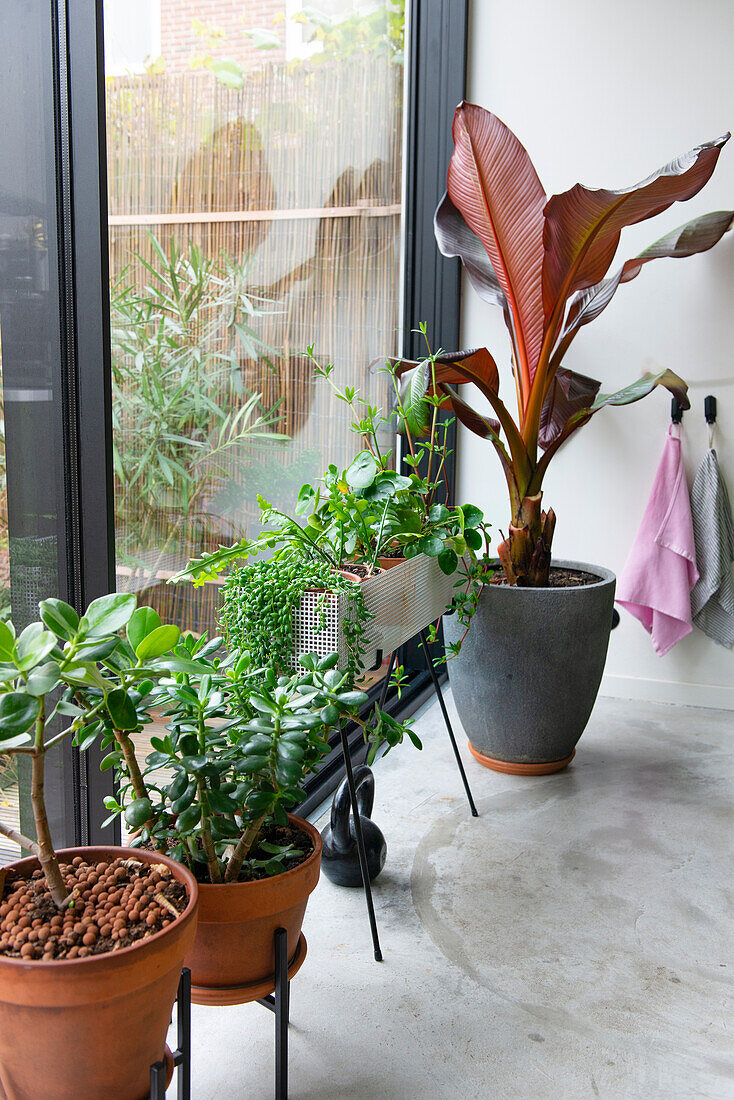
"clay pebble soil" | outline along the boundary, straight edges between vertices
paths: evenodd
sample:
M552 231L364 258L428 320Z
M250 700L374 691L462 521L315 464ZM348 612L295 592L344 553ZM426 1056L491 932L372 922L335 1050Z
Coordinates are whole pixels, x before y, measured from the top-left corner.
M169 925L187 906L186 888L175 879L164 864L151 865L124 858L90 864L77 855L70 864L60 863L60 869L71 899L64 909L57 908L50 895L42 872L36 869L30 878L7 877L0 907L0 956L48 961L89 957L124 948L149 937Z

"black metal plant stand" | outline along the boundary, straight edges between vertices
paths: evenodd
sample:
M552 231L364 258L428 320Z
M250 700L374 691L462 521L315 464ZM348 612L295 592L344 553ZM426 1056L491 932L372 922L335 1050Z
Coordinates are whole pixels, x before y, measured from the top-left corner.
M344 729L340 725L340 735L354 824L355 835L373 945L375 961L383 961L375 914L360 816L351 758ZM430 654L425 630L421 630L418 635L427 664L466 794L472 816L477 818L478 814L460 755L443 696L439 679ZM390 682L397 658L397 653L393 651L383 683L379 706L384 707Z
M181 973L176 1001L177 1039L177 1048L172 1054L174 1067L178 1069L177 1082L177 1100L190 1100L191 1092L191 971L184 966ZM165 1100L167 1069L167 1064L163 1059L150 1066L150 1100Z
M290 983L288 978L287 935L286 929L280 928L274 932L275 964L275 994L269 994L257 1001L275 1014L275 1100L287 1100L288 1090L288 1041L290 990Z
M274 993L258 999L257 1003L275 1013L275 1100L288 1100L288 1038L290 995L290 982L288 978L287 930L278 927L274 934L275 971L274 976ZM173 1054L174 1066L178 1069L177 1086L177 1100L191 1100L191 976L189 968L183 968L177 996L177 1049ZM164 1059L152 1065L150 1071L150 1100L165 1100L166 1088L167 1064Z

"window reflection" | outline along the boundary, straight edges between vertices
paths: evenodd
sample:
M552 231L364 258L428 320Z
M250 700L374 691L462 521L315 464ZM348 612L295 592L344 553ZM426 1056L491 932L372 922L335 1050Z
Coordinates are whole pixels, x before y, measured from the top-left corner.
M189 3L161 1L133 41L120 23L123 5L107 0L106 37L112 68L107 83L107 105L118 583L191 630L216 628L217 587L166 586L166 579L190 557L243 536L257 518L256 494L289 509L302 482L316 479L329 462L346 465L355 447L346 420L325 386L316 382L304 348L313 343L319 360L335 362L341 383L355 385L376 405L387 400L384 378L366 369L372 359L396 349L399 320L404 5L393 1L330 0L309 18L310 7L286 0L264 4L258 28L241 21L241 2L211 4Z
M56 260L56 206L50 18L49 5L39 0L9 0L0 7L0 39L14 44L6 53L0 73L0 129L4 135L0 169L0 618L12 618L18 631L38 618L38 600L58 593L58 553L57 506L61 448L58 382L60 356L59 311ZM33 835L33 819L29 803L29 777L25 762L0 756L0 817L28 835ZM0 837L0 865L18 857L18 849Z

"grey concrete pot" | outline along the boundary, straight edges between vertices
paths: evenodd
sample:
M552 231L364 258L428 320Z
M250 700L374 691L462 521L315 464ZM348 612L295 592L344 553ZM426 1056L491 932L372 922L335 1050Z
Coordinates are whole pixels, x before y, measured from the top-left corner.
M488 768L518 774L542 774L558 770L569 762L594 706L605 663L611 627L616 577L608 570L582 562L554 561L555 566L583 570L601 577L599 582L582 587L533 589L486 585L459 656L448 662L450 680L457 709L475 757ZM454 615L443 618L446 642L458 642L465 630Z

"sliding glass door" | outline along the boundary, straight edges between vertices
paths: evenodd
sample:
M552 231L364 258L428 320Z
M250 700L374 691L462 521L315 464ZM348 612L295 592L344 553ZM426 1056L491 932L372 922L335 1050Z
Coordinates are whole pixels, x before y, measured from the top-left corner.
M118 589L132 591L185 628L216 631L219 586L167 585L168 578L192 557L245 536L258 526L257 494L281 508L292 509L301 483L318 479L328 464L347 465L356 446L347 410L316 375L305 349L311 344L318 361L335 363L341 385L355 385L373 404L386 405L386 379L368 365L375 358L397 353L400 340L405 5L390 0L330 0L318 8L282 0L260 5L257 27L243 21L241 0L216 4L216 22L207 22L201 0L157 0L132 35L128 0L107 0L105 5L106 91L114 439L116 575Z
M56 96L54 82L54 31L49 4L43 0L9 0L0 7L0 39L3 57L0 67L0 111L3 151L0 162L0 362L2 435L0 439L0 618L12 619L18 633L38 617L38 600L59 593L67 546L64 509L65 453L64 413L66 405L62 365L61 290L58 261L59 237L56 159ZM30 802L30 771L26 757L0 756L0 821L27 835L34 835ZM50 758L47 782L55 835L67 835L68 800L63 797L66 760ZM19 848L0 835L0 865L20 856Z
M411 328L426 319L437 343L447 347L458 342L458 271L436 256L430 219L443 184L451 110L464 89L466 10L461 0L263 0L253 25L237 0L4 0L0 7L0 111L4 149L0 163L0 354L3 433L0 445L0 614L21 628L36 617L38 600L56 594L79 608L113 588L130 592L196 633L217 630L217 586L168 585L168 578L192 556L247 535L258 524L257 495L289 509L303 481L317 479L330 461L344 467L356 447L345 410L315 374L306 347L377 406L388 403L384 379L369 363L411 347ZM111 778L92 751L80 757L69 746L48 775L47 794L57 843L116 839L100 831ZM0 757L0 817L30 833L26 776ZM415 699L427 680L417 661L407 699ZM336 782L339 759L326 760L324 782ZM5 844L0 862L18 854Z

